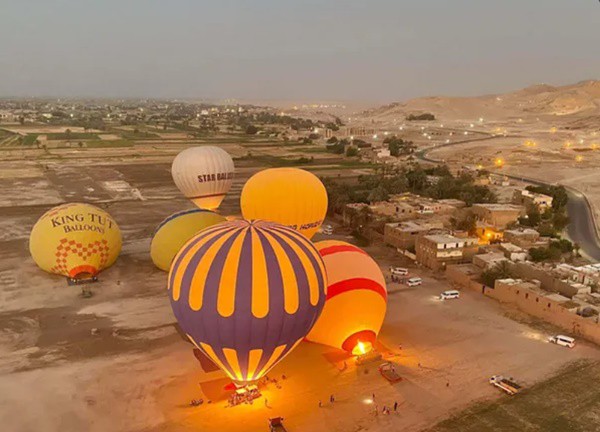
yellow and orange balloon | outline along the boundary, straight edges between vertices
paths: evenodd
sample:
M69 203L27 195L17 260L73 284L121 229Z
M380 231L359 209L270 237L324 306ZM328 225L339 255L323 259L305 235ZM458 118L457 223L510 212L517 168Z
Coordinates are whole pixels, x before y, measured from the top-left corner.
M328 203L327 192L322 182L313 173L297 168L274 168L261 171L252 176L245 184L241 194L240 203L243 217L248 220L260 219L275 222L295 229L310 239L318 230L326 215Z
M335 347L356 354L366 353L373 348L385 316L387 305L387 293L385 279L377 263L363 250L349 243L333 240L314 243L324 261L328 282L326 302L322 313L314 326L307 336L307 340Z
M92 205L79 203L71 203L58 206L43 214L34 226L30 235L30 252L37 265L43 270L52 273L74 278L93 276L114 263L120 253L122 242L120 230L117 224L107 212Z
M186 210L172 214L159 224L154 233L151 242L150 252L151 258L156 267L164 271L169 271L173 259L184 244L192 238L195 234L204 229L211 226L226 221L225 217L211 211L196 208L194 209Z

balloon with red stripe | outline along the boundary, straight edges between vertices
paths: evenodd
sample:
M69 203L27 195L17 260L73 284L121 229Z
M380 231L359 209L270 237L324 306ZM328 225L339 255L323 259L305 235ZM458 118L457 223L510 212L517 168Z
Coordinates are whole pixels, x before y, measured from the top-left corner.
M385 279L377 263L363 250L351 244L335 240L329 240L314 243L324 261L328 282L327 296L324 308L315 325L307 336L307 340L339 348L358 355L370 351L374 345L385 316L387 305L387 293Z

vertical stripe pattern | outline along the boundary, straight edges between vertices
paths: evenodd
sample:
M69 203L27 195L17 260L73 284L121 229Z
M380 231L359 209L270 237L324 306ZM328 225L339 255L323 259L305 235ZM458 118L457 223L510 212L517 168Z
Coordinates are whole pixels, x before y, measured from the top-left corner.
M236 220L219 224L202 231L185 244L173 261L169 276L168 287L173 311L181 327L201 350L228 374L232 380L242 383L253 381L263 376L295 347L310 331L322 310L325 300L327 283L324 264L318 252L310 241L292 229L272 222Z

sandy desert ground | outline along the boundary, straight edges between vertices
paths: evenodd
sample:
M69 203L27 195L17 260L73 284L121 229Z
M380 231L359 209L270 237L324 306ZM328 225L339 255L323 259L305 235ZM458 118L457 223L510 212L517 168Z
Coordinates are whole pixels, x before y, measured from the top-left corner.
M552 330L531 326L498 304L475 293L466 293L457 301L441 302L435 298L448 285L419 269L411 269L426 280L419 289L390 284L388 313L381 335L381 350L386 359L395 362L405 381L392 386L376 372L377 363L359 367L343 353L305 342L270 374L273 378L286 374L287 380L279 379L281 389L269 382L260 388L265 396L252 405L226 408L225 377L218 371L204 370L192 354L191 346L178 335L165 291L166 275L153 267L148 253L150 236L155 226L168 214L191 206L178 192L170 179L169 163L177 148L166 151L141 147L134 158L126 148L107 153L96 150L54 152L49 160L35 158L28 152L11 152L12 161L3 163L0 190L0 419L5 429L16 432L51 431L185 431L190 430L251 431L267 430L267 417L284 415L289 431L348 431L423 430L477 401L505 398L486 382L491 374L502 373L518 377L527 387L552 375L564 366L581 359L598 360L600 351L584 343L571 351L544 342ZM86 200L107 209L121 226L125 244L117 264L103 273L91 299L82 299L78 288L68 287L63 278L38 271L28 253L27 237L33 223L46 209L60 202ZM237 214L239 193L245 179L260 166L242 166L231 194L223 204L223 213ZM400 258L390 258L388 249L369 249L384 269ZM390 406L397 400L400 410L389 416L374 416L374 407ZM212 402L192 409L190 399L201 397ZM246 150L231 144L227 151L244 155ZM340 172L336 165L323 164L324 172ZM334 405L327 403L330 393L337 397Z

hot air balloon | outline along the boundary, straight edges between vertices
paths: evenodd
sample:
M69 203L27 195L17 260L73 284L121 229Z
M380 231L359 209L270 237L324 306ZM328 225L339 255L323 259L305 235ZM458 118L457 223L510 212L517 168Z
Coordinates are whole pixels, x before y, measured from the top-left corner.
M345 350L354 354L363 354L369 351L374 345L385 316L387 304L387 295L385 279L377 263L363 250L346 242L331 240L314 243L324 261L328 279L327 299L320 317L308 335L307 340L320 343Z
M261 171L252 176L245 185L241 194L241 208L243 217L248 220L261 219L276 222L295 229L310 238L315 234L321 225L326 215L328 201L326 189L320 180L313 174L305 170L294 168L274 168Z
M326 277L322 260L312 243L293 229L271 222L236 220L222 223L204 230L188 242L177 255L170 270L168 287L174 314L181 328L188 336L191 342L227 374L236 384L243 385L262 377L304 338L315 322L325 301Z
M173 179L180 191L200 208L212 210L218 208L231 186L234 175L234 164L230 155L224 150L218 147L210 146L189 148L179 153L174 160L171 169Z
M226 221L226 218L218 214L211 211L196 208L175 213L168 217L160 223L154 232L151 243L150 253L153 263L160 269L168 272L173 259L182 246L201 230L213 225Z
M114 263L120 253L122 241L119 227L109 214L101 209L88 204L71 203L58 206L43 214L34 226L30 235L30 252L37 265L45 271L73 278L83 278L93 276Z

